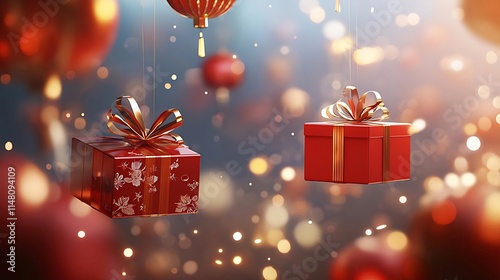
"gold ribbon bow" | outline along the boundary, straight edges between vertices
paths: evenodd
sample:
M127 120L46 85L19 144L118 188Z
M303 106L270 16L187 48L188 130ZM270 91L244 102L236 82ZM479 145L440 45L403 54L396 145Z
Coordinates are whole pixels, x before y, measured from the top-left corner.
M169 109L162 112L154 122L150 129L146 129L141 111L138 104L134 98L129 96L124 96L116 99L115 106L119 114L113 113L111 107L107 113L107 124L109 132L123 137L133 143L146 143L151 146L175 145L178 146L183 144L184 142L181 136L171 132L176 128L182 125L183 121L182 115L178 109ZM168 123L165 122L172 115L176 118ZM124 100L128 101L130 109L124 106Z
M389 117L389 111L385 106L380 94L375 91L368 91L363 93L360 98L356 86L347 86L342 93L347 100L347 103L341 99L334 104L324 107L321 112L322 116L327 119L338 119L357 122L370 121L380 121ZM366 104L366 100L369 94L373 94L375 98L375 103L371 104ZM377 116L374 115L378 110L382 113Z

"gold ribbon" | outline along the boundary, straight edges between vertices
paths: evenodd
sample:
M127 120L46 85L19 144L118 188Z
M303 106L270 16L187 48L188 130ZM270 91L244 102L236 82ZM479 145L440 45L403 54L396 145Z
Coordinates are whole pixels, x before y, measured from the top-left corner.
M337 119L356 122L371 121L380 121L389 117L389 110L384 105L381 95L375 91L368 91L363 93L360 98L356 86L346 86L343 92L344 97L347 99L347 102L340 100L333 104L327 106L322 109L321 114L325 119ZM367 98L369 94L373 94L375 98L375 103L371 104L367 104ZM380 115L375 116L376 111L380 111Z
M341 123L340 125L333 126L333 132L332 130L333 138L333 163L332 178L334 182L344 182L344 127Z
M341 9L340 0L336 0L335 8L335 12L340 13L341 11Z
M344 160L345 154L344 150L345 140L344 124L336 124L332 129L332 148L333 152L332 179L333 182L344 182ZM383 132L382 155L382 182L386 182L390 180L390 126L386 124L383 124L384 131Z
M359 123L365 121L369 123L387 119L389 116L389 111L385 106L380 94L375 91L368 91L363 93L360 98L356 86L346 86L343 92L343 96L347 99L347 102L340 100L333 104L327 106L322 109L321 114L324 118L341 120L342 122L336 123L333 127L332 135L333 155L333 161L332 180L335 182L344 182L344 124L351 122L355 122ZM384 127L382 150L383 148L382 169L382 182L390 180L390 126L382 123ZM376 101L372 104L367 104L367 98L369 94L373 94Z
M113 113L111 107L107 113L107 124L109 132L123 137L133 144L138 144L145 143L151 146L178 146L183 144L184 142L181 136L172 132L176 128L182 125L183 119L179 110L174 108L163 111L157 118L148 130L145 126L142 113L138 104L134 98L129 96L124 96L116 99L115 106L119 114ZM167 119L173 114L174 120L167 122ZM128 100L129 108L125 107L124 100Z

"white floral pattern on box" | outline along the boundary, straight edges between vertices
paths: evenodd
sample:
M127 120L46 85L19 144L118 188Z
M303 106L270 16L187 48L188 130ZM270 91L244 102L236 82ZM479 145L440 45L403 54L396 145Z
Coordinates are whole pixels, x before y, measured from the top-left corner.
M121 188L128 188L132 187L137 188L144 184L148 185L148 193L157 193L156 181L157 183L159 177L155 175L157 167L153 165L147 170L143 165L143 161L139 160L134 160L129 162L122 162L120 168L124 171L123 174L116 171L114 181L114 187L117 191ZM141 203L143 196L142 192L135 192L135 198L132 199L138 203L136 204L129 204L130 196L122 196L117 200L113 199L113 204L117 207L113 212L113 216L132 215L136 215L137 212L143 212L147 209L143 202ZM177 205L175 211L177 213L198 213L198 196L196 195L190 196L188 193L180 197L179 202L174 203ZM176 159L169 167L171 171L169 178L172 181L176 181L177 177L173 170L180 167L179 159ZM195 179L191 183L185 182L190 191L194 191L198 188L199 184ZM136 205L138 206L139 210L135 209ZM186 180L180 180L184 182Z
M174 212L181 213L183 212L188 213L197 213L198 211L198 197L199 196L195 195L191 197L188 195L184 195L180 197L180 201L175 203L178 205Z

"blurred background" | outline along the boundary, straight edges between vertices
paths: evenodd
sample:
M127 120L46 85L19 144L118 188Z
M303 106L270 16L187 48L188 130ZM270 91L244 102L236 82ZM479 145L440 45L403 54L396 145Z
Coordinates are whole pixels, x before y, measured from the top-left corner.
M500 2L493 0L434 1L390 0L341 0L341 13L334 12L335 0L237 0L225 15L211 19L204 31L206 58L198 57L199 30L193 28L193 20L179 16L165 0L69 0L7 1L0 6L0 141L1 217L7 226L9 166L14 168L16 197L15 273L9 272L9 238L13 231L4 225L0 231L2 271L9 279L406 279L500 279L500 231ZM199 214L150 218L111 219L69 195L71 137L108 135L105 114L118 96L131 95L138 101L149 125L163 109L178 108L184 117L184 125L176 130L190 147L202 155ZM371 185L339 184L303 181L303 123L321 120L320 109L340 99L344 86L355 85L362 92L373 90L380 92L393 121L412 123L411 181Z

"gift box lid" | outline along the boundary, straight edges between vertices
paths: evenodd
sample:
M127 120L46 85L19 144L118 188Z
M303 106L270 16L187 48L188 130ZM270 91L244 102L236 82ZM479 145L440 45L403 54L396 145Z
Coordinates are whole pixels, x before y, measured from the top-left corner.
M157 157L169 157L173 155L182 156L199 156L199 154L191 150L185 145L181 145L175 148L154 148L147 145L134 146L126 142L119 138L111 137L92 137L88 138L82 137L74 137L74 138L114 158L118 159L122 157L131 158L143 158L146 156L154 154Z
M410 123L384 122L371 122L367 123L345 122L309 122L304 124L304 135L307 136L332 137L332 130L334 126L344 126L344 133L345 137L356 138L372 138L383 137L384 131L384 126L390 127L390 133L391 137L404 136L409 136L409 131Z

